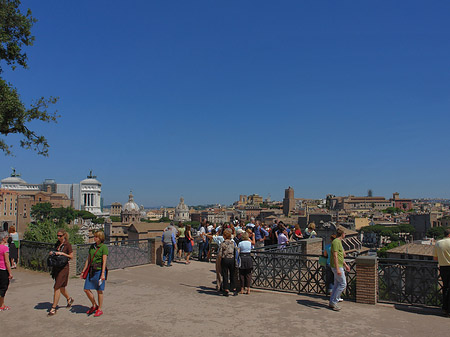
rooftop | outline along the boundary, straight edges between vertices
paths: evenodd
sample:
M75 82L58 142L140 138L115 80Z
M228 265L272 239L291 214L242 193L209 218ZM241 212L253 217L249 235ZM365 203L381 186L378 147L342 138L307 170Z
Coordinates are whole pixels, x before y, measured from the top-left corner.
M450 319L440 316L440 310L398 305L366 305L347 301L343 302L341 313L327 309L327 298L319 296L289 294L255 289L251 294L228 297L218 296L212 283L215 279L213 264L194 261L190 265L176 264L170 268L150 265L110 271L105 291L104 316L97 318L85 316L89 303L83 291L83 280L70 278L67 290L76 301L70 310L65 308L65 299L61 297L60 308L55 317L46 317L53 295L53 281L48 274L19 269L14 271L14 280L5 297L5 303L11 307L10 311L2 312L2 334L14 336L48 336L59 328L65 336L152 336L308 336L327 337L336 335L336 326L342 327L346 336L426 336L432 331L434 336L447 336Z

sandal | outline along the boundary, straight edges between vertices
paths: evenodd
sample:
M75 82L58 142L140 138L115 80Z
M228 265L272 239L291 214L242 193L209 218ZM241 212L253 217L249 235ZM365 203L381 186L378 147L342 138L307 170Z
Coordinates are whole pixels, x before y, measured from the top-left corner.
M52 307L48 313L48 316L52 316L56 314L57 313L56 308Z
M96 305L94 306L92 306L86 313L89 315L95 312L98 308L98 306Z
M6 306L2 306L4 307L0 307L0 311L5 311L10 310L10 307Z
M71 296L67 301L67 306L65 307L69 308L71 307L74 301L74 300Z

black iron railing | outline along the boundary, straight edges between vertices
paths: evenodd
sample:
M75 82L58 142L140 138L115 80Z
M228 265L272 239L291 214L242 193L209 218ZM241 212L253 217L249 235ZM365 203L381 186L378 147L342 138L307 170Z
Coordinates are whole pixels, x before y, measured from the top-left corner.
M55 244L49 243L35 242L31 241L21 240L20 243L20 266L29 269L48 272L51 270L47 265L47 260L49 253L55 246Z
M436 306L440 307L442 304L442 284L439 278L439 275L437 262L433 261L379 258L378 263L378 302L404 303L417 305Z
M142 239L138 240L130 240L105 243L108 247L107 267L111 270L146 264L150 264L152 260L152 246L155 242L155 239ZM77 274L80 274L84 266L88 256L88 252L91 244L85 244L81 245L77 245L77 265L76 263Z
M111 270L152 263L152 248L155 243L155 238L149 238L151 239L131 240L107 243L109 252L107 266ZM22 240L20 250L20 265L25 268L41 271L51 271L47 264L48 252L54 248L54 244L28 241ZM80 274L87 260L89 248L92 244L82 244L80 245L73 245L74 251L76 248L76 274Z
M325 268L319 264L319 255L309 255L285 251L290 247L293 251L302 245L298 244L284 249L276 249L269 246L269 250L264 249L254 250L252 254L254 264L253 265L252 281L253 287L257 288L298 293L319 294L326 295L326 272ZM352 300L356 300L356 274L354 260L346 260L351 269L347 276L347 287L342 296Z

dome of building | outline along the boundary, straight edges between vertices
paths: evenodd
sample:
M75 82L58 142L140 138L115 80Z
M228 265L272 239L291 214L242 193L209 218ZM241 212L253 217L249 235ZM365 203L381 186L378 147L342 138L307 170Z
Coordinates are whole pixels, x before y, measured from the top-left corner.
M91 169L89 176L88 174L87 179L82 180L80 183L80 184L87 185L96 185L101 186L101 184L97 179L96 180L97 176L93 175Z
M137 203L134 202L134 198L133 197L132 192L130 192L129 199L130 200L126 203L124 205L122 210L125 211L140 211L140 209Z
M182 196L180 199L180 203L176 206L175 210L182 211L189 211L189 210L188 206L184 203L184 199Z
M5 178L1 180L1 184L12 184L21 185L28 184L23 179L17 176L11 176L6 178Z
M177 221L189 221L190 217L189 212L189 207L184 203L184 199L182 196L180 199L180 202L175 208L174 220Z
M101 184L97 179L91 178L87 178L89 179L85 179L80 182L81 184L86 185L97 185L101 186Z

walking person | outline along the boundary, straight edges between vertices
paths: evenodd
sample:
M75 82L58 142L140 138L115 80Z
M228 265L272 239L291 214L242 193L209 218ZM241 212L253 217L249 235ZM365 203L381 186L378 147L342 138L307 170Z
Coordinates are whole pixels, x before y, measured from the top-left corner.
M229 296L229 292L235 290L235 269L236 245L232 237L232 232L230 228L226 228L223 233L224 242L220 245L219 252L221 266L223 294L225 296ZM237 295L237 293L234 294Z
M0 312L9 310L11 308L4 305L4 299L9 286L10 281L13 277L11 269L10 261L9 256L9 248L7 243L9 235L7 231L2 231L4 232L0 232Z
M440 276L442 280L443 302L442 309L445 315L450 317L450 228L446 228L444 232L445 237L441 240L437 241L434 249L434 259L438 261Z
M250 289L252 276L253 262L251 255L252 244L250 240L247 232L242 233L242 239L238 246L239 253L241 262L239 269L239 273L241 289L240 294L250 294Z
M16 230L15 226L10 226L8 231L9 233L8 243L9 247L9 254L11 266L12 270L13 269L17 268L18 258L19 239L19 235L16 231Z
M84 291L92 304L91 308L87 312L88 315L95 313L93 317L100 317L103 313L102 308L104 296L105 283L107 276L107 268L106 268L108 252L108 248L104 243L105 237L104 232L100 231L94 232L94 244L89 249L88 257L80 277L81 279L84 272L89 268L89 274L85 281ZM97 290L98 304L96 302L94 295L91 290Z
M171 266L173 250L176 242L175 235L171 229L167 227L164 231L162 236L163 248L164 252L162 265L163 267L166 260L167 260L167 266L169 267Z
M336 238L336 234L332 234L330 238L330 243L326 245L323 252L323 256L327 258L325 272L326 270L326 287L327 293L331 294L334 284L334 275L330 265L331 261L331 244L334 240ZM341 297L340 299L339 297L339 302L342 301Z
M68 261L73 258L73 252L71 244L69 242L69 234L63 229L59 229L57 233L57 241L55 245L55 251L51 251L48 255L64 256L68 258L67 262L64 266L60 267L53 266L51 274L55 281L54 286L54 290L53 303L51 308L49 312L48 311L48 316L54 316L57 312L57 308L61 294L66 298L67 302L66 308L70 308L74 301L72 297L70 297L66 289L68 283L69 273L69 265Z
M338 304L341 294L345 290L346 286L346 278L345 271L350 271L349 267L344 260L344 252L342 244L342 240L345 238L345 234L344 229L338 228L336 235L336 239L334 239L331 245L331 251L330 249L331 257L330 263L334 276L334 285L331 294L329 303L329 307L333 310L338 311L342 309Z

